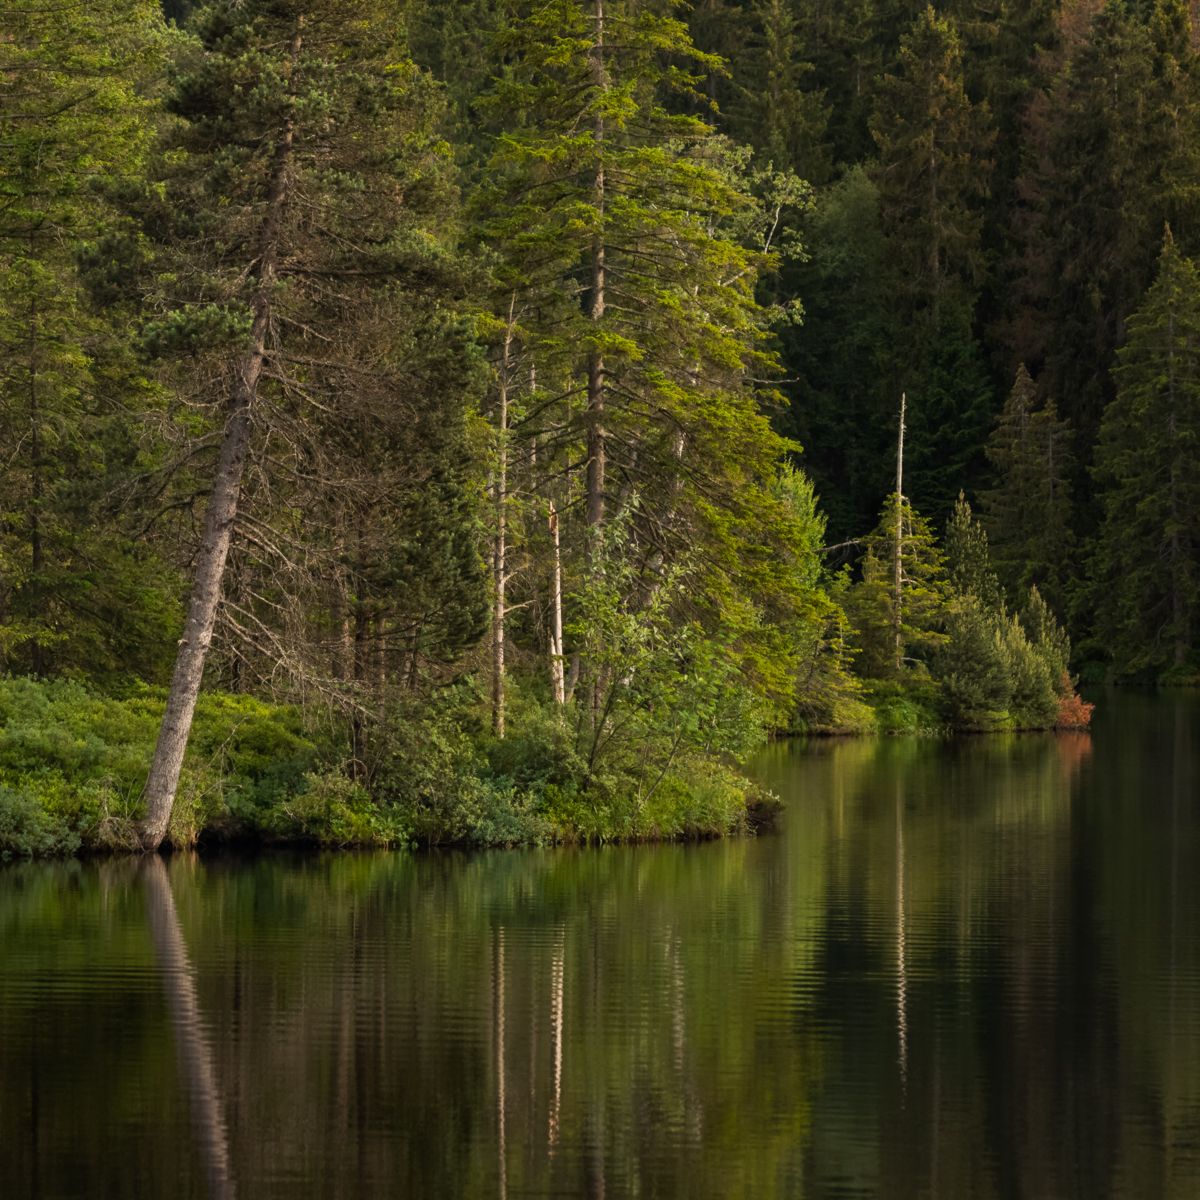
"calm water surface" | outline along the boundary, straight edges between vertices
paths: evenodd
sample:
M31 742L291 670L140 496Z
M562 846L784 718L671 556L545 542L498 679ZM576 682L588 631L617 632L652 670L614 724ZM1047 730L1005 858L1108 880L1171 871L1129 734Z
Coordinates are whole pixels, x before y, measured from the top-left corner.
M1092 736L864 741L773 748L757 769L790 806L780 832L754 840L693 847L456 856L345 856L14 867L0 871L0 1197L596 1197L1181 1198L1200 1197L1200 702L1124 697L1103 708Z

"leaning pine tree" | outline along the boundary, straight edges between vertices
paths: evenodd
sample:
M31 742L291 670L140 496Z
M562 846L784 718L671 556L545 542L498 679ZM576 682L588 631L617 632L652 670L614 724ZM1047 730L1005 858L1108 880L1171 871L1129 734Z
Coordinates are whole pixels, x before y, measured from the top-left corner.
M370 0L218 0L197 12L192 25L199 41L181 51L168 108L179 119L167 137L163 199L147 205L144 227L161 252L157 305L166 314L147 330L146 347L169 361L187 362L178 384L217 425L210 441L217 447L187 616L145 792L144 847L154 850L165 838L213 632L250 453L307 402L326 420L351 378L360 390L376 363L359 352L358 324L405 280L438 272L439 221L446 208L446 155L427 118L431 88L401 51L393 6Z

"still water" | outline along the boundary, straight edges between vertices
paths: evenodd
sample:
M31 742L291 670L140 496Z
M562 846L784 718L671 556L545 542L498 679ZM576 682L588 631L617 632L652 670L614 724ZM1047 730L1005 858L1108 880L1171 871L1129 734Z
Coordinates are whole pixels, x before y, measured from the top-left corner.
M1010 1198L1197 1198L1200 1188L1200 701L1122 697L1102 706L1092 736L860 741L778 746L762 756L757 771L789 804L780 830L757 839L699 846L475 855L343 856L9 867L0 871L0 1197L365 1197Z

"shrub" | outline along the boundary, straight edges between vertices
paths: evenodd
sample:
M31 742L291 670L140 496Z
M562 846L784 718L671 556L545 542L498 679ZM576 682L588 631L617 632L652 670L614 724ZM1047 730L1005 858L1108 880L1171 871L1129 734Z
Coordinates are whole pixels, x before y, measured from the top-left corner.
M1061 730L1086 730L1090 725L1095 705L1085 701L1075 692L1070 676L1064 671L1060 681L1060 697L1055 728Z
M0 785L0 862L16 857L48 857L74 854L80 848L80 839L63 817L44 808L33 794Z

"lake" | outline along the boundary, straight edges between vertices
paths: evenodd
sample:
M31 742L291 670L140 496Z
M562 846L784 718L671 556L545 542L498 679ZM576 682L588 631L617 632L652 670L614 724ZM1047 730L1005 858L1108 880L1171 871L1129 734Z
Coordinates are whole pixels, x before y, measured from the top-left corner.
M834 741L772 746L755 770L788 804L779 830L755 838L706 845L476 854L277 856L11 866L0 870L0 1197L10 1198L401 1197L974 1198L1189 1198L1200 1194L1200 698L1122 695L1102 701L1092 735Z

